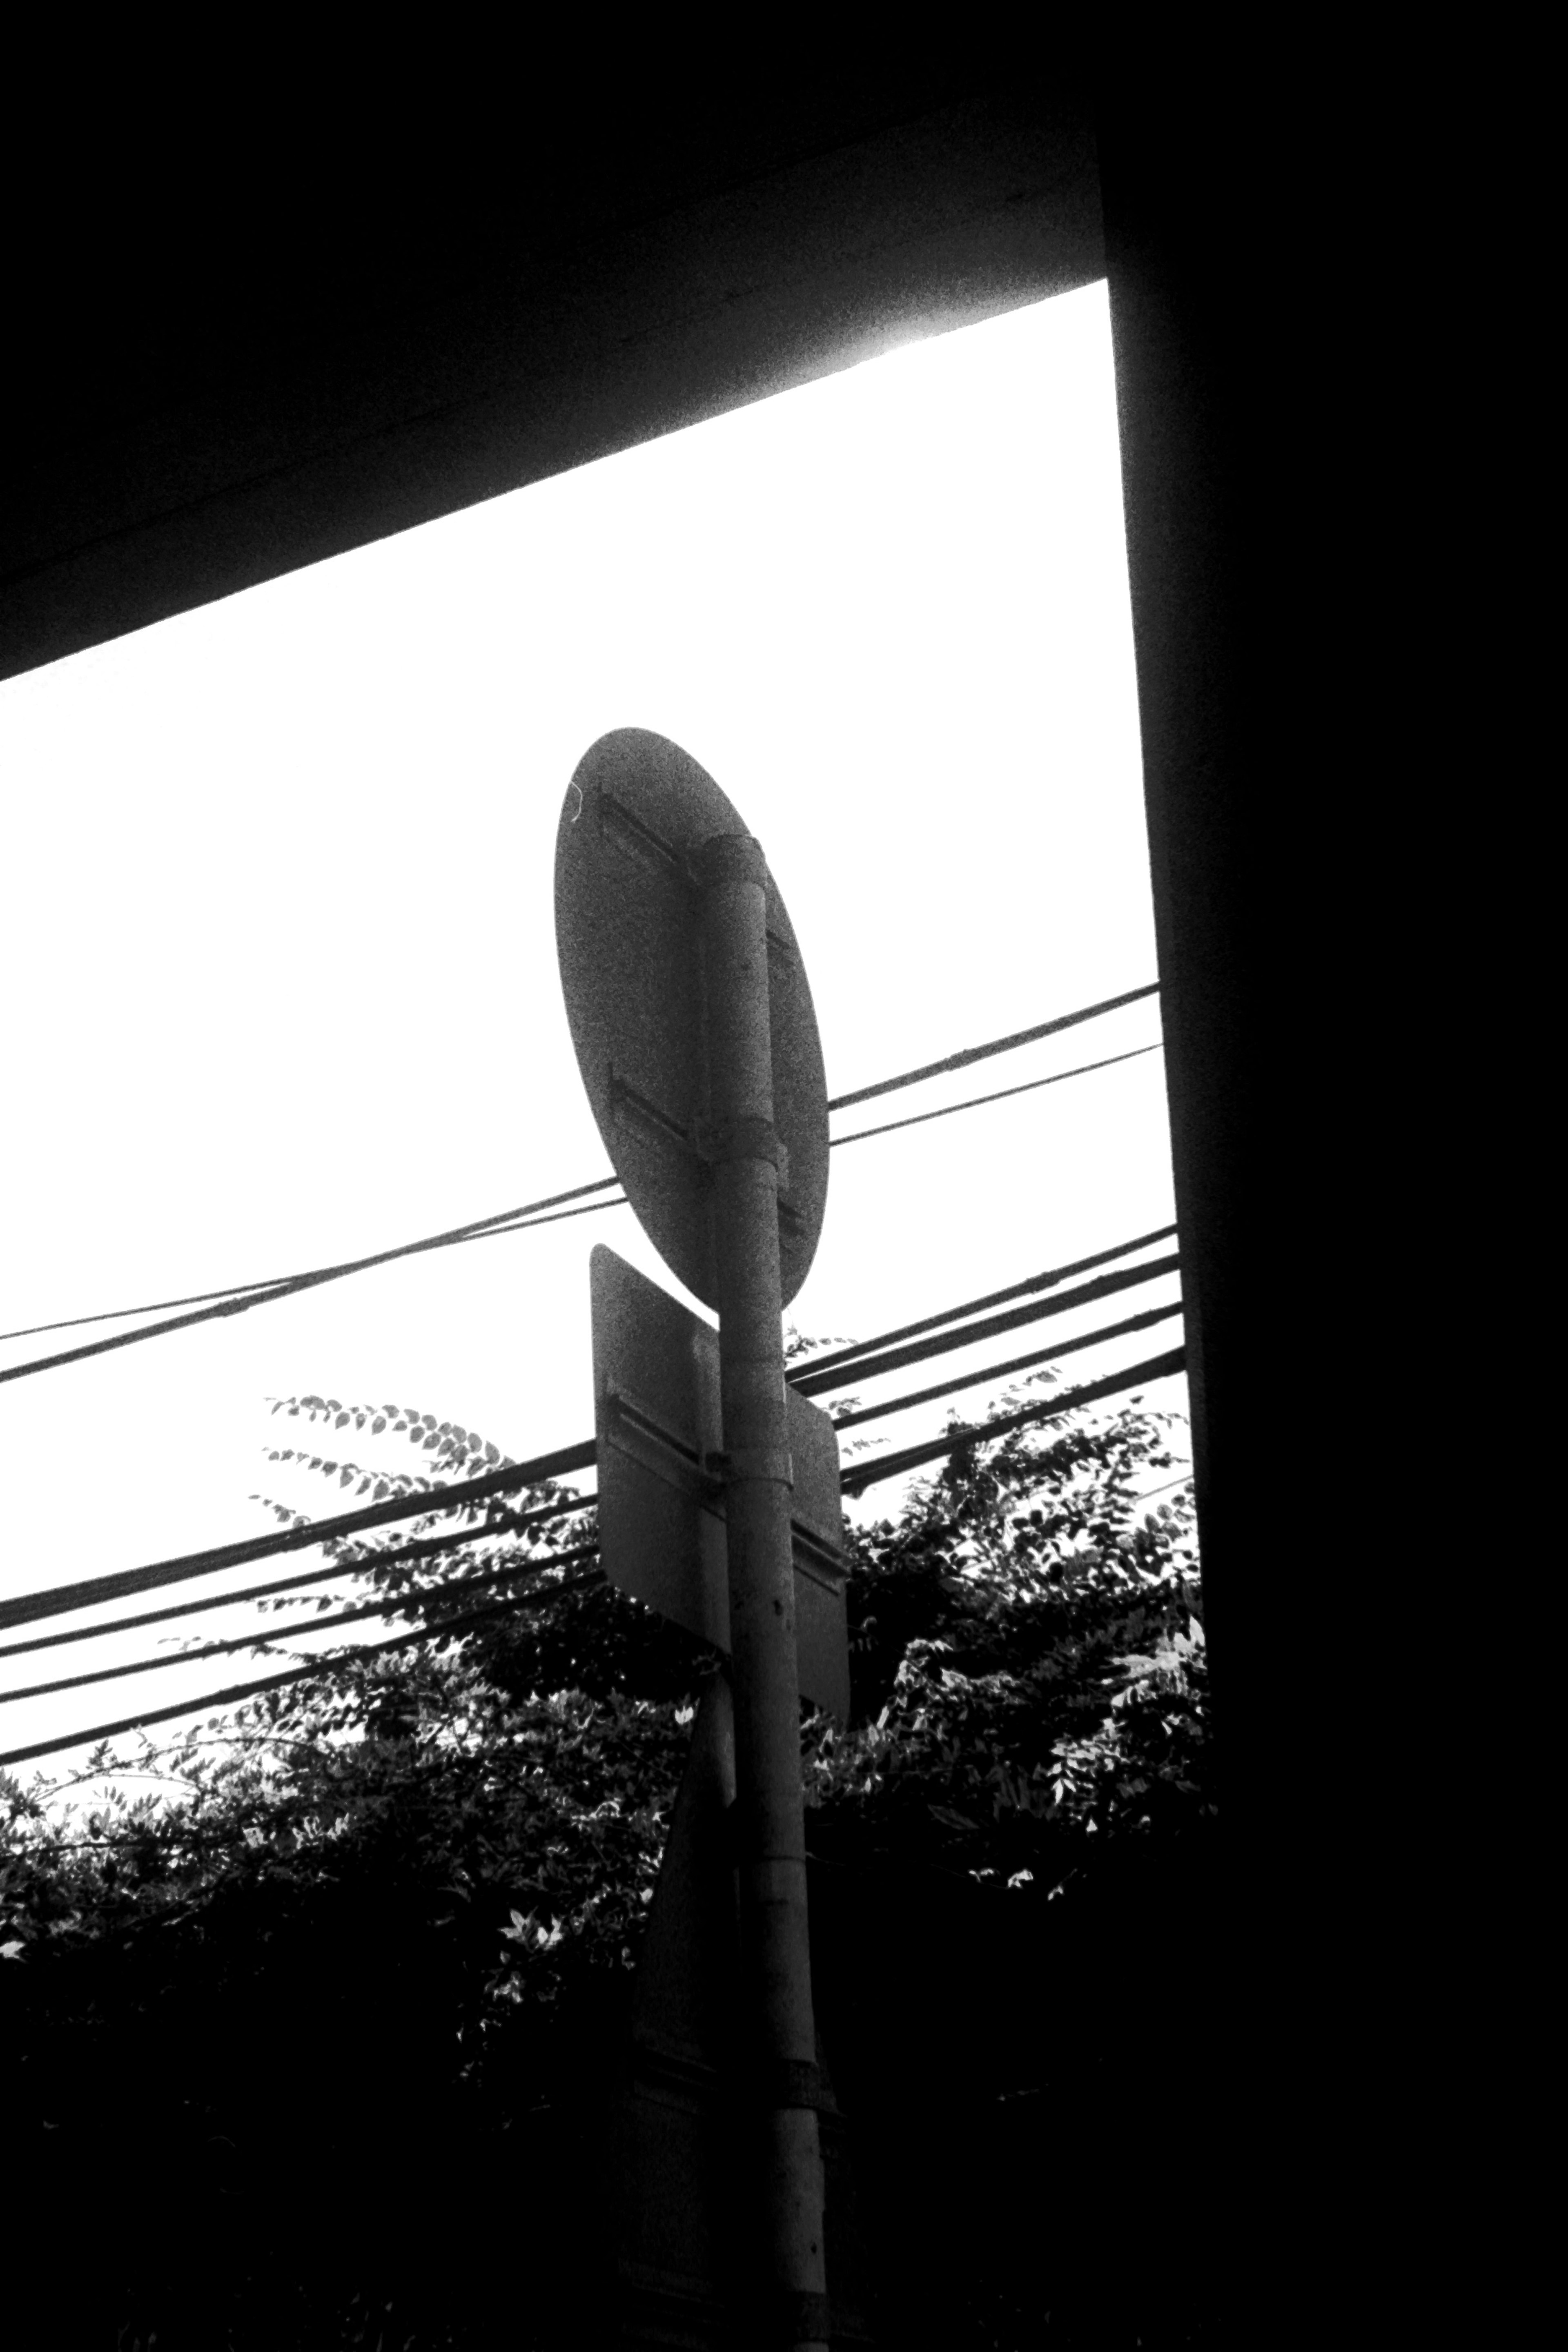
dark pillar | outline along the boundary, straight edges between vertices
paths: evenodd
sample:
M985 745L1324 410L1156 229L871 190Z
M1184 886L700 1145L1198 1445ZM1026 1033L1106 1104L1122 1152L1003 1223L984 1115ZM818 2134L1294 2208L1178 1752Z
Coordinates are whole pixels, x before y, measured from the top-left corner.
M1402 1478L1366 1283L1396 1240L1385 1219L1387 1114L1353 1083L1372 1031L1389 1057L1383 1102L1399 1086L1390 967L1369 943L1387 932L1373 880L1383 812L1400 787L1385 759L1398 657L1367 622L1390 548L1373 471L1380 420L1363 296L1375 223L1347 237L1351 194L1367 202L1354 77L1333 87L1281 53L1141 47L1100 75L1098 130L1121 433L1139 688L1194 1396L1201 1538L1227 1843L1226 1905L1212 1942L1230 2033L1207 2060L1230 2153L1205 2188L1208 2253L1230 2276L1242 2340L1272 2345L1386 2334L1379 2299L1396 2291L1388 2193L1406 2147L1398 1902L1403 1811L1379 1724L1389 1697L1372 1636L1405 1563L1389 1485Z

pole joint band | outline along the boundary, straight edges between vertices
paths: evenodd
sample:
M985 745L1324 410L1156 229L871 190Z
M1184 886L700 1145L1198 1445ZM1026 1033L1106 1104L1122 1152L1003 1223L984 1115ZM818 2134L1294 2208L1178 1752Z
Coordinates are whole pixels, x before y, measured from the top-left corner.
M812 2062L775 2060L758 2063L750 2074L748 2087L752 2104L767 2111L794 2109L837 2115L838 2107L821 2068Z
M795 1482L792 1453L785 1449L761 1447L738 1447L727 1452L706 1454L703 1466L710 1473L728 1481L767 1479L793 1489Z
M742 1160L765 1160L774 1167L781 1189L788 1188L788 1150L773 1120L751 1114L730 1119L700 1119L693 1126L692 1140L699 1156L712 1167Z

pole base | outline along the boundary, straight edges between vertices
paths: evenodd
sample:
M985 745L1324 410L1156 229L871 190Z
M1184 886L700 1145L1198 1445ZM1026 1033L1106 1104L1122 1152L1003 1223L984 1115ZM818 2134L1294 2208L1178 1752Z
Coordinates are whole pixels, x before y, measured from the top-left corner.
M757 2313L741 2266L746 2221L738 2190L743 2169L742 2082L736 2063L739 1909L729 1811L735 1794L732 1711L728 1682L717 1676L702 1704L646 1933L618 2136L620 2347L683 2347L683 2352L764 2352L770 2341L799 2342L795 2321L812 2315ZM876 2346L847 2125L836 2104L818 2041L816 2105L824 2168L828 2339L835 2347Z

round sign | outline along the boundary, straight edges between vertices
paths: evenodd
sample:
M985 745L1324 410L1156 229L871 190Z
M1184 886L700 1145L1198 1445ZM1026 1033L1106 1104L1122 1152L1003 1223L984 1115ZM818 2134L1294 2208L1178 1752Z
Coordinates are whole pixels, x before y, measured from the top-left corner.
M675 743L646 730L625 729L602 736L582 759L568 789L559 827L555 867L555 930L567 1017L586 1092L612 1163L641 1223L671 1269L690 1292L717 1312L711 1164L702 1149L711 1113L700 955L701 902L693 860L710 837L748 832L733 805L707 772ZM782 1291L786 1305L799 1290L814 1257L825 1213L828 1164L827 1104L822 1052L806 976L787 913L770 875L766 908L774 1125L784 1150L778 1191Z

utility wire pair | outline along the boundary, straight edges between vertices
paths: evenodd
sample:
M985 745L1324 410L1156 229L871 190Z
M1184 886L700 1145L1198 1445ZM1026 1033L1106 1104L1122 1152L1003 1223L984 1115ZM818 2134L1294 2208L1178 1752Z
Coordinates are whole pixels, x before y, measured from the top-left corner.
M435 1511L473 1508L523 1488L595 1465L596 1442L589 1439L521 1464L506 1465L475 1478L364 1506L348 1512L159 1562L113 1572L0 1601L0 1630L54 1617L324 1542L335 1542ZM1031 1320L1054 1315L1176 1271L1180 1262L1175 1255L1125 1269L1000 1315L963 1320L1003 1301L1055 1289L1069 1277L1173 1235L1169 1224L1125 1243L817 1360L791 1374L791 1383L805 1396L844 1387L940 1353L957 1349ZM999 1367L984 1366L942 1385L843 1417L842 1426L974 1385L1179 1313L1174 1305ZM908 1345L897 1345L917 1334L931 1334ZM844 1477L863 1479L860 1467Z
M349 1664L426 1641L438 1641L516 1612L515 1599L439 1620L393 1637L209 1694L194 1703L187 1698L156 1709L142 1709L132 1717L0 1753L0 1769L110 1738L150 1724L232 1705ZM1185 1350L1180 1348L1081 1388L992 1422L946 1433L942 1438L851 1469L841 1481L846 1488L859 1493L870 1485L981 1443L989 1443L1028 1425L1059 1418L1075 1410L1185 1370ZM590 1556L598 1547L590 1544L437 1588L439 1598L485 1583L541 1571ZM179 1664L223 1650L260 1644L254 1635L198 1653L184 1653L153 1664ZM389 1601L369 1605L335 1619L318 1619L308 1630L377 1613L400 1604ZM541 1593L540 1605L599 1580L592 1572ZM485 1528L454 1541L467 1541L495 1531ZM110 1669L116 1675L143 1669ZM84 1675L79 1682L108 1677Z
M616 1177L608 1176L527 1204L350 1261L209 1292L21 1328L0 1335L1 1341L176 1308L192 1309L131 1331L105 1337L0 1370L0 1385L275 1301L407 1257L626 1204ZM1036 1041L1157 992L1157 982L835 1098L828 1109L845 1108ZM1157 1050L1156 1044L905 1119L833 1139L834 1149L1057 1083ZM600 1193L615 1193L614 1199L594 1200Z

